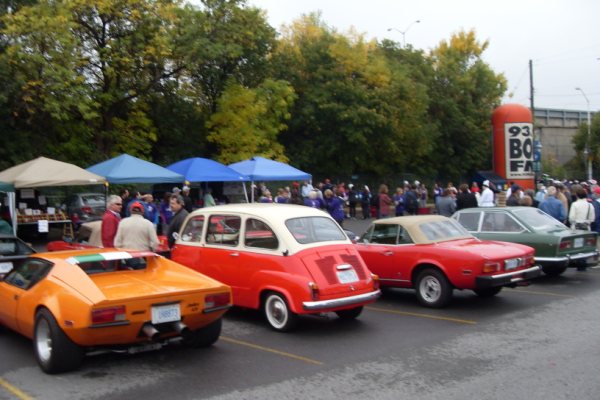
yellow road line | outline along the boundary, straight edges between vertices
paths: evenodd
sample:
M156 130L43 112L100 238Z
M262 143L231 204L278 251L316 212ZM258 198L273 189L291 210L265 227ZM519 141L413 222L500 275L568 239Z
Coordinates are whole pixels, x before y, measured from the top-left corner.
M569 298L573 298L576 296L569 295L565 295L556 293L539 291L535 291L518 289L517 290L511 291L506 291L502 293L521 293L537 295L551 296L556 297Z
M259 345L244 341L222 336L221 335L220 340L227 342L244 346L276 354L308 363L318 365L323 365L323 363L319 361L309 358L285 352L271 348Z
M457 323L473 325L477 323L476 321L459 319L455 318L438 316L427 314L408 312L392 310L382 308L372 307L364 307L369 310L384 312L401 315L410 316L440 320L448 321Z
M12 385L2 378L0 378L0 386L1 386L9 392L15 395L18 399L23 400L33 400L33 398L26 394L18 388Z

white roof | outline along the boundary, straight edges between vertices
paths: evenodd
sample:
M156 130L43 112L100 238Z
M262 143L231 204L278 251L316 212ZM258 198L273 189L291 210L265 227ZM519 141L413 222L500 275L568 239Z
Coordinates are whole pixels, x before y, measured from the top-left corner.
M316 208L300 205L269 203L237 203L203 208L193 211L188 217L186 221L195 216L200 215L216 214L223 215L238 215L243 219L251 217L263 220L273 229L275 233L282 243L280 245L280 250L287 250L291 254L310 247L315 247L332 244L350 244L352 243L344 234L345 240L337 241L332 241L304 244L298 243L284 223L289 219L307 217L323 217L329 219L337 224L328 213ZM191 245L187 241L185 245Z

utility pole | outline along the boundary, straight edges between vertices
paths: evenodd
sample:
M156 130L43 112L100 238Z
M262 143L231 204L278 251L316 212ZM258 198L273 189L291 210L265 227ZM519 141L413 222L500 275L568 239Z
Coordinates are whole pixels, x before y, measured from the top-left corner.
M532 117L532 123L533 127L532 131L533 147L533 156L534 184L533 186L535 191L537 188L537 183L541 177L541 151L542 147L541 140L541 129L535 129L535 117L534 96L533 73L533 69L532 60L529 60L530 89L530 106Z

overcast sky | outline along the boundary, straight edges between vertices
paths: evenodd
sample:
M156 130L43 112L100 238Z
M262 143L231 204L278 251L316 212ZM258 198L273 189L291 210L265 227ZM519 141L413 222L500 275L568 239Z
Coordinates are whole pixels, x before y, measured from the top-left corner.
M489 40L489 46L483 56L494 71L504 73L508 81L508 90L514 96L504 98L504 103L517 103L530 106L529 60L533 60L533 75L535 107L565 109L587 111L587 103L582 93L574 88L581 88L589 100L591 111L600 111L600 0L503 0L499 1L477 0L247 0L249 4L265 10L270 24L277 29L283 24L288 24L301 15L321 10L323 22L341 32L345 32L351 27L366 34L368 38L391 39L402 43L403 35L397 31L405 31L406 43L418 49L429 50L461 29L475 29L479 41Z

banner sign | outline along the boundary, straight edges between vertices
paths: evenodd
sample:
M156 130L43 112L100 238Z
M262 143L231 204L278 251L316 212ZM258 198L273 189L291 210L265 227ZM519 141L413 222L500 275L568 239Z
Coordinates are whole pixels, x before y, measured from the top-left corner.
M534 179L533 158L534 149L533 144L533 125L530 123L505 123L505 148L506 170L506 179Z

